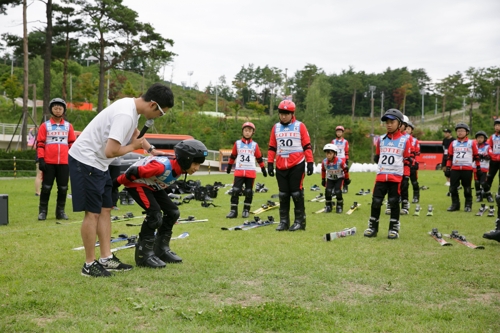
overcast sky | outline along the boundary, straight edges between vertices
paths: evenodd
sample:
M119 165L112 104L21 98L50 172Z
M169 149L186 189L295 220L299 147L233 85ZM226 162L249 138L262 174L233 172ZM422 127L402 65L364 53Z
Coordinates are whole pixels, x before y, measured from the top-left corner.
M155 0L124 0L123 4L139 13L139 21L151 23L163 37L173 39L175 43L171 50L177 54L173 63L173 82L180 84L183 80L188 85L198 83L200 90L224 74L229 84L242 67L247 65L277 67L288 72L289 77L308 64L313 64L321 68L328 74L337 73L352 66L355 70L370 73L380 73L389 67L394 68L425 69L434 82L458 71L462 72L471 67L481 67L500 66L500 0L427 0L409 1L387 0L297 0L280 1L274 0L233 1L225 0L187 0L177 1ZM8 16L0 16L0 33L8 31L21 35L22 10L18 9L8 9ZM44 7L40 1L35 1L28 10L28 21L44 20ZM159 74L169 81L172 74L172 65ZM190 78L187 72L194 72ZM31 23L29 30L36 24Z

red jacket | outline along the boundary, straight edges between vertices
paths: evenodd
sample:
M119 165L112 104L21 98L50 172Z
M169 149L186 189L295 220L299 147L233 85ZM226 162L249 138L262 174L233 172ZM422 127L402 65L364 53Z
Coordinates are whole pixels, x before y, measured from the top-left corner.
M454 144L459 144L469 142L469 138L465 136L465 138L461 140L457 138L450 145L448 149L448 160L446 166L451 168L451 170L477 170L477 167L480 167L480 159L477 144L473 139L472 141L469 153L471 153L471 160L467 161L467 165L459 165L453 164L454 154L454 149L455 151ZM460 154L459 152L456 153Z
M409 139L407 139L403 148L402 155L404 167L403 172L405 176L411 174L409 169L412 162L411 151L411 144ZM380 172L379 170L376 177L376 182L401 182L404 176L396 174ZM398 130L392 134L388 133L384 136L392 140L398 140L404 135ZM381 152L380 147L380 143L383 138L377 141L376 150L376 156L380 156ZM382 167L384 162L379 161L378 163L380 171Z
M234 177L256 178L256 171L254 166L250 169L240 169L238 168L234 169ZM232 151L229 160L228 164L233 165L238 163L238 151L237 142L234 143ZM255 143L255 150L254 155L257 162L262 169L265 166L263 161L262 154L259 147L257 143ZM250 144L253 142L251 138L249 139L242 138L241 141L245 144Z
M62 119L60 123L56 123L52 118L45 122L40 126L37 137L37 155L39 159L43 157L46 164L68 164L68 152L76 138L73 127L69 122ZM47 128L48 125L51 128Z
M310 140L310 137L306 127L302 122L300 122L299 133L302 151L293 152L288 155L288 157L284 157L278 152L278 148L282 150L282 143L286 145L287 140L286 137L280 138L280 146L278 143L276 136L276 126L284 126L288 128L292 128L299 123L293 115L291 122L287 125L282 125L280 122L274 125L271 131L268 154L268 163L274 163L276 157L276 168L282 170L290 169L300 163L305 159L307 163L314 162ZM286 136L286 131L282 133Z

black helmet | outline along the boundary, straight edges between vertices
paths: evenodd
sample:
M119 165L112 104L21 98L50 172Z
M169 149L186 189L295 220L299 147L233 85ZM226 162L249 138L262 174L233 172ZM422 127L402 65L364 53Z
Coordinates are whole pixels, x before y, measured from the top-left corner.
M456 131L460 128L461 128L465 129L468 134L470 131L470 129L468 125L464 123L457 123L455 127L455 131Z
M63 99L59 98L53 98L49 103L49 110L52 115L53 115L52 111L52 107L55 105L59 105L63 106L64 110L63 114L67 113L66 112L67 107L66 103Z
M400 110L394 109L388 109L384 114L381 119L382 121L386 121L388 119L397 119L401 124L403 121L403 119L404 117Z
M188 170L193 162L198 163L203 163L208 153L206 146L200 141L193 139L188 140L184 140L175 145L174 149L177 161L180 166L183 170Z
M487 136L486 132L482 131L478 131L475 135L476 140L477 138L477 137L482 135L482 137L483 135L486 141L488 138L488 134Z

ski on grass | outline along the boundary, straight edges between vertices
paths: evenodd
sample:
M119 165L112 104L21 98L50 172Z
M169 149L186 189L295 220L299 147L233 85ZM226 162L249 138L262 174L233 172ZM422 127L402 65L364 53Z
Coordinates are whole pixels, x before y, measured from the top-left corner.
M350 215L357 209L361 206L361 204L355 201L348 211L345 213L348 215Z
M413 216L418 216L420 215L421 207L418 203L415 208L415 212L414 212Z
M143 218L146 216L134 216L132 212L129 212L121 216L111 216L111 223L126 221L130 220L131 219ZM81 223L84 221L78 220L80 221L76 221L66 222L57 221L54 223L61 225L68 225Z
M454 240L459 243L468 247L472 249L484 249L484 246L478 246L473 244L468 241L467 240L465 236L458 234L460 233L456 230L454 230L450 233L452 234L444 234L443 236Z
M485 204L481 204L481 207L480 207L478 212L474 215L479 216L483 216L483 215L486 210L486 206Z
M122 246L115 248L111 249L112 254L113 253L122 250L131 248L135 248L135 247L137 243L137 238L133 238L135 239L128 240L130 241L126 244ZM176 237L172 237L171 240L183 239L189 236L189 232L185 232Z
M208 219L201 219L195 220L197 219L184 218L186 219L178 219L176 223L174 224L180 224L193 223L204 222L208 222ZM126 226L132 227L133 226L142 226L142 223L135 223L137 224L131 223L126 223Z
M252 221L247 220L245 221L241 224L236 226L230 227L221 227L221 230L242 230L237 228L242 228L246 226L250 226L256 224L257 224L257 222L261 220L260 217L256 216L254 216L254 220Z
M328 242L339 238L355 235L356 233L356 227L351 227L353 228L346 228L343 230L339 232L334 232L325 234L323 237L324 240Z
M267 203L262 205L261 208L258 209L251 212L252 214L256 214L257 215L269 210L279 207L279 202L274 202L270 200L268 200Z
M241 227L237 227L233 230L248 230L260 227L262 227L274 224L275 223L274 218L273 216L268 216L268 220L264 221L259 218L259 221L257 221L250 225L248 225Z
M117 237L119 238L112 238L110 241L110 243L114 243L124 241L126 241L137 236L133 236L129 237L129 236L125 234L121 234ZM84 250L86 248L83 246L79 247L78 247L71 249L76 251L80 250ZM100 245L99 241L98 240L95 244L95 247L99 247Z
M442 246L452 246L452 244L443 239L442 235L438 230L437 228L433 228L432 231L428 232L428 234L436 240Z
M323 193L321 193L312 199L308 200L310 202L322 202L319 200L323 200L325 199Z

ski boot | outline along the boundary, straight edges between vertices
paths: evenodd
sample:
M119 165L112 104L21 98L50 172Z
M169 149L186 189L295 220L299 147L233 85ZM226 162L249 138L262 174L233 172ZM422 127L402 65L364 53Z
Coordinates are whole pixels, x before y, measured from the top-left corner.
M370 217L369 221L368 222L368 227L364 232L364 237L370 237L368 238L376 237L378 232L379 223L380 222L373 217Z
M325 213L329 213L332 212L332 201L326 201L325 205L325 209L324 211Z
M470 205L466 205L464 209L465 212L471 212L472 210L472 209Z
M47 216L47 206L41 205L39 207L39 211L38 220L41 221L46 220Z
M389 203L390 202L387 202L386 207L385 213L386 215L390 215L391 213L391 209Z
M483 238L494 240L500 242L500 217L496 219L495 224L495 229L490 231L491 232L485 233L483 234Z
M121 206L122 205L128 205L127 194L127 192L124 188L121 192L120 190L119 197Z
M476 202L482 202L483 200L483 196L481 192L478 192L476 195Z
M348 185L344 185L342 190L342 194L343 193L345 194L348 193Z
M127 191L127 196L126 196L128 203L128 205L134 205L135 203L135 201L128 193Z
M357 193L355 194L358 195L364 195L365 193L364 194L364 189L362 189Z
M293 224L289 229L289 231L307 230L306 229L306 217L303 209L294 209L295 216L295 220Z
M409 213L410 206L408 201L407 200L403 200L402 203L401 209L400 211L400 215L408 215Z
M68 220L69 218L65 212L64 206L59 206L59 204L56 208L56 219L61 220Z
M493 203L494 201L493 197L492 196L491 192L487 191L489 192L484 193L484 196L485 194L487 200L489 203Z
M482 216L486 210L486 206L485 204L481 204L481 208L480 206L478 213L477 211L476 216Z
M289 229L290 225L289 211L290 207L290 198L289 193L283 192L279 192L279 198L280 204L279 209L280 221L278 227L274 230L279 231L284 231Z
M433 216L433 207L432 205L428 205L428 211L426 215L427 216Z
M388 239L395 239L399 238L399 235L400 225L399 221L394 219L390 219L388 235Z
M226 218L237 218L238 216L238 209L237 205L235 205L231 204L231 208L230 212L226 215Z
M419 216L421 209L421 207L418 203L415 208L415 212L414 212L413 216Z
M242 218L247 218L249 217L250 205L248 204L244 204L244 208L242 212Z
M341 214L343 211L343 200L339 200L341 201L337 201L336 212L337 214Z
M412 200L412 203L419 203L419 197L415 196L414 196Z
M453 200L451 206L447 208L447 211L451 212L454 211L459 211L460 209L460 202L455 200Z
M182 259L176 253L171 250L169 246L172 234L172 230L165 233L157 234L154 243L153 249L154 253L159 259L165 263L182 263Z
M163 261L156 256L153 250L155 242L154 238L143 239L139 236L139 240L136 246L135 253L135 257L136 265L140 267L159 268L163 268L167 265Z
M488 215L486 216L490 217L493 217L495 212L495 209L493 205L490 205L489 208Z

